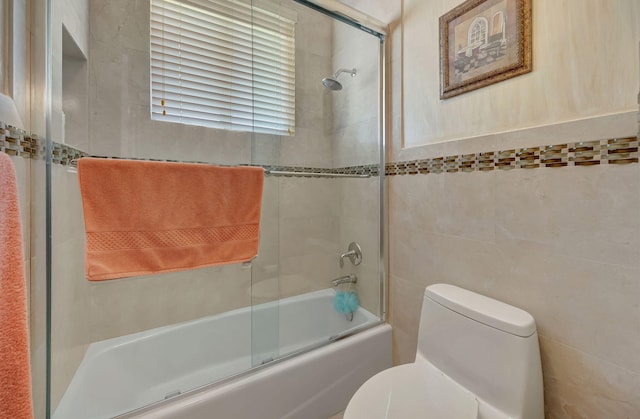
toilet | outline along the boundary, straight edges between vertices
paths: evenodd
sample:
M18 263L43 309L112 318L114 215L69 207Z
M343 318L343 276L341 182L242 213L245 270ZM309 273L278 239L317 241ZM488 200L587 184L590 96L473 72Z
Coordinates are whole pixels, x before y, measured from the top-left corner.
M538 339L535 322L530 314L518 308L452 285L436 284L426 288L423 299L415 363L397 366L378 373L363 384L351 399L344 414L344 419L508 419L544 419L543 384Z

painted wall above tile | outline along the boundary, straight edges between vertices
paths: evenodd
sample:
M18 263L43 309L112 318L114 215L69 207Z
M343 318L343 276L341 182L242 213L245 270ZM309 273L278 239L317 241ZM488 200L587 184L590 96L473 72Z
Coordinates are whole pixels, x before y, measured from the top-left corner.
M427 2L420 0L406 0L403 5L402 62L404 122L403 127L403 147L413 147L475 136L491 134L603 115L637 110L638 74L638 41L640 37L640 3L635 0L597 1L570 0L562 2L551 0L536 0L532 2L533 13L533 72L449 99L439 100L439 45L438 18L461 3L461 0L445 0L437 2Z

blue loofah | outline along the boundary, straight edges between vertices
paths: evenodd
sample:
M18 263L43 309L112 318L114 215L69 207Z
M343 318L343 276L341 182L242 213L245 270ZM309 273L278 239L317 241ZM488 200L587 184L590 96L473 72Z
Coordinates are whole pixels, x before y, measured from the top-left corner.
M354 291L349 291L345 292L341 291L337 291L334 300L334 308L337 312L342 313L350 313L354 312L358 309L359 303L358 297Z
M336 294L333 302L334 308L338 313L342 313L342 310L344 298L344 292L340 291L336 291Z
M344 312L349 313L355 312L358 308L359 304L359 301L357 296L355 292L351 291L346 293L344 300L344 306L346 311Z

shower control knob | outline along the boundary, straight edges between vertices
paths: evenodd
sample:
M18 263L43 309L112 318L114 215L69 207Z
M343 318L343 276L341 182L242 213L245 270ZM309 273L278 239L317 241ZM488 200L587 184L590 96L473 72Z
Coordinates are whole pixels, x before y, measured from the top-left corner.
M362 261L362 253L361 248L359 244L355 242L350 242L347 252L340 255L340 267L344 267L344 258L348 258L354 266L358 266Z

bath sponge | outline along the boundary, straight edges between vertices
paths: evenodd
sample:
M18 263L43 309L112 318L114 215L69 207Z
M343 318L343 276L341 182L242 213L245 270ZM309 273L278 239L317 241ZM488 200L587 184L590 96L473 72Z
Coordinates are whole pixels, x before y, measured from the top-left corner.
M353 313L358 309L359 303L358 297L354 291L346 291L348 292L341 291L337 291L334 301L334 308L337 312L342 313Z

